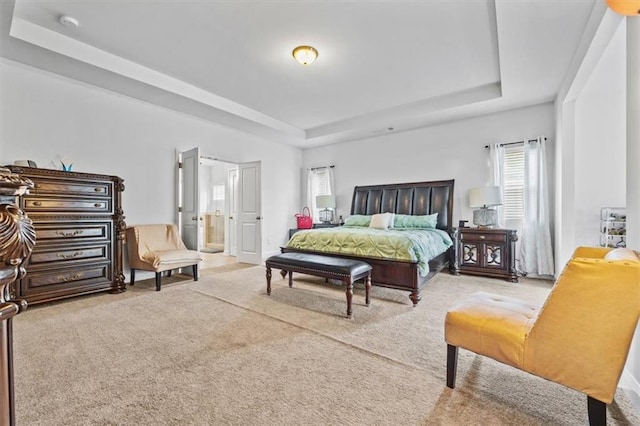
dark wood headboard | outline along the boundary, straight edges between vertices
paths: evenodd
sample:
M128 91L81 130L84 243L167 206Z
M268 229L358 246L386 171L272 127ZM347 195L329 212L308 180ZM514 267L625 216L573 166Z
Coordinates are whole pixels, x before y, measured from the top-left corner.
M454 180L439 181L363 186L356 186L354 190L351 209L351 214L369 215L387 212L412 215L426 215L438 212L437 229L452 231L453 200Z

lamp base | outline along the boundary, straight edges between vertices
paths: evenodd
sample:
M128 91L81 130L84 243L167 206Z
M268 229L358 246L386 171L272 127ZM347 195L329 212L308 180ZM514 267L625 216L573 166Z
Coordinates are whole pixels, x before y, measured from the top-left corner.
M480 227L489 228L494 227L497 223L498 219L496 210L487 208L482 208L473 211L473 223Z
M334 214L333 216L333 211L329 209L324 209L319 212L319 219L322 223L329 224L333 222Z

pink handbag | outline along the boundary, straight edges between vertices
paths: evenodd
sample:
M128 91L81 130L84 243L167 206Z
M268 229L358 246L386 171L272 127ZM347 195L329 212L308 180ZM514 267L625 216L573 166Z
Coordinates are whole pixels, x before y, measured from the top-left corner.
M311 229L313 225L312 221L312 217L311 217L309 208L305 206L302 211L302 214L299 213L295 214L295 216L297 220L297 228L300 229Z

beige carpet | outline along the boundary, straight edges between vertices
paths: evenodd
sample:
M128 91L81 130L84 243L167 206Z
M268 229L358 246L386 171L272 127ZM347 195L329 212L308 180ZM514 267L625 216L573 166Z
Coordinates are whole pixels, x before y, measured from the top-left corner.
M448 307L472 292L483 290L543 302L550 287L548 282L527 280L515 285L498 280L438 274L424 291L424 300L414 309L405 292L373 287L371 307L364 306L364 289L355 288L353 320L345 320L346 307L344 287L299 274L292 289L275 273L271 297L265 294L264 268L238 265L205 271L197 284L180 276L164 279L162 292L155 292L153 280L142 281L122 295L99 294L30 308L14 320L17 425L405 425L586 425L586 396L461 349L456 390L445 387L446 346L443 340L443 318ZM621 389L608 411L610 425L640 424L640 416Z

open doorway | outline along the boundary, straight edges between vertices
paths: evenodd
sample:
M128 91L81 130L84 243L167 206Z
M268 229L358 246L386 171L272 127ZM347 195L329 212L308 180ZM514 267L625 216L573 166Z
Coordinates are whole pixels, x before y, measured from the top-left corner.
M233 221L234 203L233 190L228 189L228 177L230 173L237 173L237 165L207 157L201 156L200 179L200 215L203 219L200 223L199 231L201 234L199 250L204 253L224 253L235 256L235 253L231 253L230 247L234 245L229 239L234 237L229 228Z
M177 189L178 197L177 216L182 238L187 248L200 251L205 259L205 268L211 256L222 256L233 257L235 261L244 263L257 264L261 263L261 167L260 162L242 163L238 164L210 157L200 155L200 149L197 147L183 152L177 152L178 162Z

